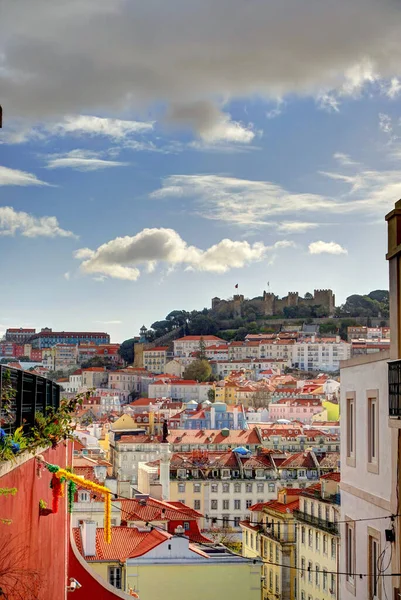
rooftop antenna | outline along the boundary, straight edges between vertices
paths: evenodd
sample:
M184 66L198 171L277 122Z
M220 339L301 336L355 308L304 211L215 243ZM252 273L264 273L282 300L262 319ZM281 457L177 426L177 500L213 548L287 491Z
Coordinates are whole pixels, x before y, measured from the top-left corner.
M0 128L2 128L2 116L3 112L2 107L0 104Z

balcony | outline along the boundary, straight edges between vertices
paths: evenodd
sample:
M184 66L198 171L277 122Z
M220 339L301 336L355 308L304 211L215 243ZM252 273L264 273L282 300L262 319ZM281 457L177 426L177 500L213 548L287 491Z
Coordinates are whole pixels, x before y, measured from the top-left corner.
M388 363L388 380L389 402L389 418L400 419L401 417L401 361L397 360Z
M320 518L309 514L299 510L294 510L293 513L294 517L300 521L301 521L319 529L321 529L333 535L339 535L339 532L337 523Z
M43 377L17 369L11 368L6 365L0 365L0 412L1 420L5 421L2 426L6 433L14 433L16 429L22 425L34 425L35 419L35 414L38 412L44 414L47 407L59 408L60 399L60 386L52 381ZM5 414L4 408L1 404L3 398L4 405L4 396L7 391L11 392L9 405L8 415Z

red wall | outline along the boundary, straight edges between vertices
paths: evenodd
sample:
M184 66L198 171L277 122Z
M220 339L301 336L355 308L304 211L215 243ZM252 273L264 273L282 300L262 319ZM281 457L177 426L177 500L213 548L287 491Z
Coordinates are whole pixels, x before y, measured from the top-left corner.
M41 583L41 587L38 594L38 600L65 600L65 594L67 578L66 568L68 547L66 543L66 531L68 515L66 508L66 498L61 498L58 513L39 517L39 500L43 498L51 509L52 495L50 485L51 474L43 469L41 479L37 474L37 461L32 457L25 463L15 467L12 471L0 477L0 488L17 488L16 496L0 496L0 517L13 520L9 526L0 523L0 566L8 558L2 554L8 552L16 557L20 554L24 555L15 567L38 570ZM71 463L71 442L59 444L56 449L49 449L43 453L45 460L63 467ZM15 600L15 593L2 586L8 600Z

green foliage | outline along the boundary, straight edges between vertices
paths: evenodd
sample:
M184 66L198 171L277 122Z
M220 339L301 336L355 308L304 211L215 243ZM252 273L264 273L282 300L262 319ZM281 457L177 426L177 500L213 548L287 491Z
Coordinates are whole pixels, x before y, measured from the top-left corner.
M208 399L210 402L214 403L216 394L214 389L212 388L210 388L207 393Z
M309 292L305 293L304 299L307 300L311 300L313 299L313 295Z
M336 334L338 331L339 323L334 320L329 322L320 324L319 327L319 331L321 335L332 334Z
M18 491L17 488L0 488L0 496L10 495L14 496L17 492Z
M126 363L131 364L134 362L134 358L135 350L134 351L135 340L133 338L125 340L122 344L121 344L119 349L118 352L122 358Z
M198 351L196 353L196 357L200 360L206 360L206 348L205 343L203 337L200 338L200 339Z
M0 425L9 424L15 420L15 412L13 408L13 404L16 394L16 390L13 388L11 380L11 374L9 368L3 371L2 381L1 396L0 401L1 399L0 407L1 405L0 418Z
M209 316L205 315L201 313L199 313L191 319L188 326L190 335L215 335L218 331L218 326L215 320Z
M42 509L46 509L47 507L47 502L45 500L41 499L39 501L39 508Z
M238 329L234 339L237 341L243 341L248 333L248 328L242 326Z
M352 317L376 317L380 316L387 319L389 315L389 293L385 290L375 290L366 295L361 295L355 294L347 297L345 304L340 308L342 316L348 315Z
M212 373L211 366L207 360L203 360L197 359L188 365L184 372L183 377L184 379L195 380L199 382L203 382L208 381Z

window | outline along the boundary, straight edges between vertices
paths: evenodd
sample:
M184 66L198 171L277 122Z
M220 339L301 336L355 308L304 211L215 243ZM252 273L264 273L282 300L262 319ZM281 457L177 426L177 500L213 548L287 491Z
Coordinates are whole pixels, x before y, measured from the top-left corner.
M308 544L311 549L313 546L313 533L312 529L309 529L308 532Z
M184 522L184 530L187 530L185 531L189 530L190 526L189 522Z
M201 508L201 504L200 500L194 500L194 509L196 510L200 510Z
M323 552L326 556L328 552L328 539L326 534L324 534L323 537Z
M300 566L301 570L301 578L304 578L305 574L305 558L301 558L301 568Z
M240 493L241 491L241 484L239 483L235 483L234 486L234 492L236 493Z
M268 485L268 489L269 493L274 493L275 491L275 484L273 483L269 483Z
M345 525L345 548L346 570L346 580L347 588L351 587L351 591L355 593L355 534L354 523L349 521Z
M318 564L316 564L315 579L315 586L318 587L320 586L320 568Z
M279 591L279 576L277 573L275 576L275 591L278 595Z
M199 493L201 490L201 485L199 484L195 484L194 483L193 488L194 493Z
M228 483L223 483L222 486L223 490L222 488L223 493L229 493L230 490L229 489L230 487Z
M273 573L272 569L270 569L269 574L269 589L272 590L273 590Z
M355 393L348 393L346 400L346 461L348 466L355 467L355 403Z
M335 574L332 573L331 575L330 592L333 595L337 594L336 593L336 578Z
M334 559L336 558L336 542L335 538L332 538L331 541L331 558Z
M276 563L280 563L280 554L279 547L280 546L276 545L275 558Z
M249 539L248 539L249 537L247 529L245 532L245 544L248 545L249 543Z
M230 517L229 515L223 515L222 518L222 524L223 528L227 528L229 527ZM252 537L253 539L253 536Z
M305 544L305 528L303 525L301 528L301 543L304 544Z
M213 510L217 510L218 508L218 501L216 500L211 500L211 509Z
M323 569L322 576L322 583L323 591L327 591L328 574L326 569Z
M320 536L319 532L316 532L315 539L315 547L316 551L319 551L320 549Z
M369 597L373 600L377 600L381 597L380 582L380 574L378 568L378 561L380 554L380 533L368 526L368 570L369 576L368 580L369 590Z
M213 493L217 493L218 491L218 484L211 484L211 492Z
M377 391L370 391L368 394L368 417L367 421L368 431L367 433L368 437L368 471L378 473L378 410Z
M264 484L262 483L257 483L257 493L263 493L264 491Z
M312 583L312 562L310 561L308 561L308 583Z
M246 493L252 493L252 483L246 483L245 488Z
M223 510L229 510L229 500L223 500Z
M273 562L273 553L274 547L273 549L273 544L274 543L270 542L269 549L269 558L270 562Z
M234 517L234 527L237 527L238 529L240 522L240 517Z
M246 507L247 509L251 507L252 505L252 500L246 500Z
M109 567L108 570L108 580L110 584L118 589L122 589L122 571L121 567Z
M236 510L240 510L241 508L241 501L237 499L235 500L234 501L234 509Z
M178 486L178 492L186 493L185 492L185 484L183 483L179 483Z
M87 491L83 492L80 492L79 495L79 501L82 502L88 502L90 498L89 492L85 492Z

